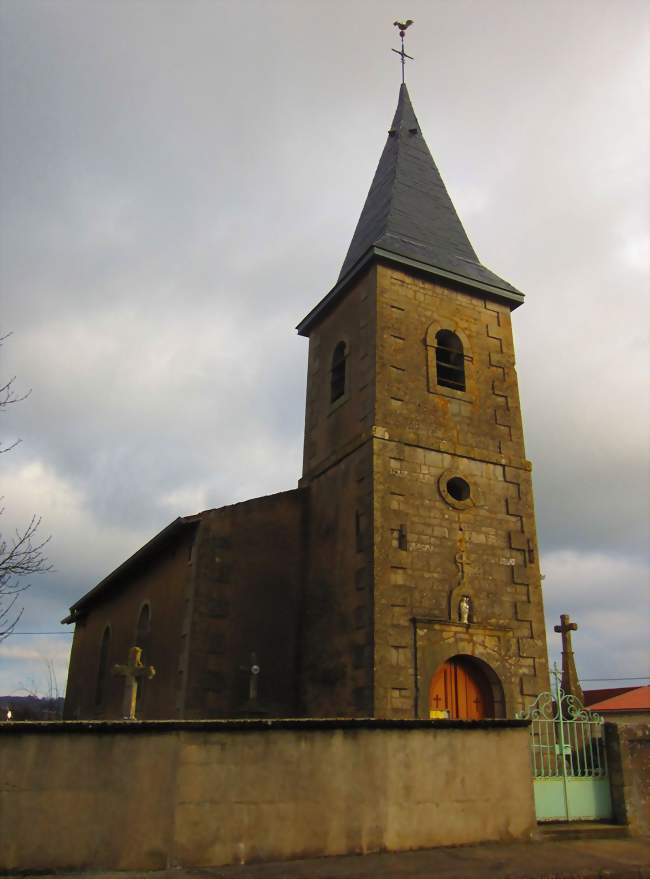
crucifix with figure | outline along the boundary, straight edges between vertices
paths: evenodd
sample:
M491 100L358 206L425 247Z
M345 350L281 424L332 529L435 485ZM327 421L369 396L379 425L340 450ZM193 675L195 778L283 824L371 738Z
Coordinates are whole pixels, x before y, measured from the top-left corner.
M561 686L564 693L576 697L583 705L584 701L584 696L578 678L572 647L571 633L579 628L575 622L571 622L569 614L561 614L560 619L560 625L554 625L554 632L561 634L562 640L562 677Z
M140 680L145 677L150 680L155 676L155 668L151 666L144 666L141 660L142 652L141 648L135 646L130 649L127 664L118 664L113 667L113 674L125 677L123 706L122 713L124 719L132 720L136 718L136 706L138 689L141 684Z

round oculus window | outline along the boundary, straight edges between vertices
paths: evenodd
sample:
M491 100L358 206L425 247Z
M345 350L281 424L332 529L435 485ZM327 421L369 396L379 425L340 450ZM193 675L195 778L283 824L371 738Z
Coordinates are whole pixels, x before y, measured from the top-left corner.
M457 509L465 509L475 504L477 499L473 494L471 485L467 480L456 471L450 469L443 472L438 479L438 488L441 495L447 504Z
M470 497L471 492L469 483L461 477L457 476L454 476L447 480L446 487L449 494L455 501L467 501Z

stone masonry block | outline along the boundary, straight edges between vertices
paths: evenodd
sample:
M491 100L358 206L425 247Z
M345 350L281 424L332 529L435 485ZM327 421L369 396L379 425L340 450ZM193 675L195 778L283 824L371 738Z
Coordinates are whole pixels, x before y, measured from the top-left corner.
M409 697L409 690L403 687L401 688L391 688L390 703L392 708L407 710L411 708L411 700Z
M523 584L513 584L511 587L514 600L519 601L523 601L530 602L530 586Z
M522 480L522 474L520 470L514 467L506 466L504 469L504 480L510 483L519 484Z
M538 679L536 676L528 675L523 675L520 680L521 691L522 695L529 696L536 696L540 693L542 688Z
M519 650L519 655L523 657L540 658L546 656L546 647L543 643L531 638L518 638Z
M528 585L530 584L530 570L526 566L520 565L515 565L511 567L513 583L517 584Z
M401 604L397 605L392 603L391 608L391 613L390 622L394 625L399 627L402 626L406 627L408 625L410 614L407 606ZM400 632L400 636L402 636L403 632Z
M391 666L410 669L411 665L411 661L410 652L408 646L395 645L390 647L391 653Z
M518 620L523 621L531 621L533 618L533 607L530 603L526 602L516 602L516 616Z
M410 607L412 602L412 587L409 585L401 585L391 587L390 597L391 605L398 607L402 607L406 609Z
M392 687L401 688L409 688L412 682L412 670L410 667L410 663L407 662L398 666L391 666L390 683Z
M533 627L531 621L517 621L513 628L515 635L519 638L533 638Z
M498 425L506 426L510 426L513 421L513 416L512 412L508 409L503 407L499 407L495 409L495 420Z
M498 321L498 315L496 315L494 320L489 320L486 324L486 333L488 338L497 340L502 342L503 336L501 328Z
M520 442L516 442L509 439L501 439L499 444L501 455L510 459L511 461L521 459L523 450Z
M528 541L524 532L520 531L510 531L509 536L510 548L518 550L527 551L528 547Z
M498 303L488 299L484 299L483 302L484 309L488 312L494 313L500 316L504 313L504 306Z
M514 359L510 354L499 352L490 352L489 359L491 366L502 368L511 367L514 365Z
M520 499L516 498L509 497L506 499L507 511L509 515L523 516L528 510L525 505Z
M215 598L207 600L205 611L207 617L215 619L220 619L228 616L230 609L229 600L222 598Z

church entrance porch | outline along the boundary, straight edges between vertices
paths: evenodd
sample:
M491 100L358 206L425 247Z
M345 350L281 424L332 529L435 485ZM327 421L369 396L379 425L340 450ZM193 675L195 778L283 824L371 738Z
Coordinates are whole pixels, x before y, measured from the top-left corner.
M470 656L458 655L451 658L441 665L431 679L429 691L429 715L430 719L443 718L473 720L495 717L495 702L493 694L493 687L483 663Z
M413 631L416 716L421 719L452 719L465 720L514 718L516 712L525 708L522 686L520 659L517 654L517 640L512 630L505 626L490 626L474 622L467 625L436 619L419 617L413 620ZM541 681L541 686L530 687L532 697L544 687Z

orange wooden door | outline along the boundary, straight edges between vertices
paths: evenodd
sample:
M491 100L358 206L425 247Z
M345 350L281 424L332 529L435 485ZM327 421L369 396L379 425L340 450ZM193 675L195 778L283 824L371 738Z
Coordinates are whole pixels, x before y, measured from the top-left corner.
M490 686L485 676L477 665L462 657L453 657L440 667L431 681L429 701L430 717L434 718L446 716L453 719L480 719L494 716L493 701Z

